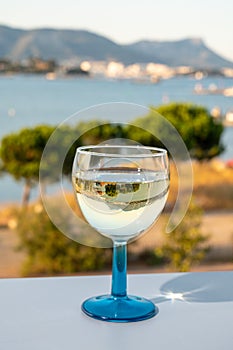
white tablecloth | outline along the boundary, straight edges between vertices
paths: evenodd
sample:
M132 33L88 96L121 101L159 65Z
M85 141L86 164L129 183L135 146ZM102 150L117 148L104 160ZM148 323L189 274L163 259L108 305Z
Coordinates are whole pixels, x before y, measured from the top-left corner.
M80 307L83 300L90 296L109 293L111 276L11 279L0 279L0 350L7 350L104 350L135 350L139 349L172 350L233 350L233 272L205 272L201 273L173 274L156 274L128 275L128 293L143 296L153 300L159 308L159 313L154 318L144 321L133 323L111 323L92 319L82 313Z

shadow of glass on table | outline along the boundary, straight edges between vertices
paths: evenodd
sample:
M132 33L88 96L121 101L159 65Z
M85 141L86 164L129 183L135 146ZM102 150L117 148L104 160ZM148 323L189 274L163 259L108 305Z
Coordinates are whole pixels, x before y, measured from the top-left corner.
M177 301L204 303L228 302L233 301L233 271L227 272L216 272L194 273L186 273L182 275L172 279L163 284L160 289L161 294L150 300L156 304L162 303L168 301Z

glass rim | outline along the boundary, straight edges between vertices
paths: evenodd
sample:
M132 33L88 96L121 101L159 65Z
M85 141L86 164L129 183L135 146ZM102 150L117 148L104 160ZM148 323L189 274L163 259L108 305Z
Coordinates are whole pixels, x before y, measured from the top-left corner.
M162 148L149 146L139 145L117 145L106 144L102 145L91 145L81 146L76 149L76 154L80 154L98 156L108 156L117 158L121 158L122 156L126 156L130 158L140 158L157 157L166 156L167 154L167 150ZM116 149L122 148L129 149L142 149L146 151L150 151L152 153L142 153L126 154L112 153L100 152L96 151L99 147L99 149L103 148Z

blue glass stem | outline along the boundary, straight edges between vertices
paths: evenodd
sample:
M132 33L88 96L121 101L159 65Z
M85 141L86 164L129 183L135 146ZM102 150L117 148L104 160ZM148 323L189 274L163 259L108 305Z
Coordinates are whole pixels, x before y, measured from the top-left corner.
M113 297L125 297L127 294L127 245L125 242L121 243L117 242L114 242L113 252L112 267L112 291L111 293Z

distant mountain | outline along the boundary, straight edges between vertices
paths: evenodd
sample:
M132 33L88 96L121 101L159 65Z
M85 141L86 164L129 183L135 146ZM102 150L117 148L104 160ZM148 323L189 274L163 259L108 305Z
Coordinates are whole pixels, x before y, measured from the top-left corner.
M156 56L158 60L170 66L179 66L186 65L191 66L197 68L214 68L229 67L233 67L233 62L227 60L223 58L212 50L207 47L202 39L198 38L193 38L189 39L185 39L176 41L140 41L133 44L126 46L136 52L140 52L145 55L151 57Z
M208 68L233 67L233 62L228 61L215 53L207 47L201 39L188 39L176 41L141 41L127 45L121 45L103 36L84 30L46 29L48 28L29 30L25 30L13 28L5 26L0 26L0 58L8 58L12 60L21 60L30 57L40 57L44 59L54 59L59 62L69 59L76 58L82 60L115 60L120 61L126 64L135 63L146 63L150 62L163 63L172 66L188 65L197 68L199 67Z
M46 59L55 59L58 61L75 58L82 60L86 59L95 60L118 60L125 63L142 62L146 61L148 59L143 56L145 55L118 44L104 37L88 31L80 30L41 29L29 30L14 29L6 26L0 26L0 57L6 57L15 60L21 60L30 57L40 57Z

